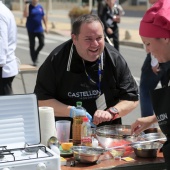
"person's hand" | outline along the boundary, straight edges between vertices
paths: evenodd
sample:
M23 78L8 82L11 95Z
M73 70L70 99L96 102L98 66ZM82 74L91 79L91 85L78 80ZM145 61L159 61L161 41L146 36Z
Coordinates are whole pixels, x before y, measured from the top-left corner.
M83 116L84 114L84 110L78 109L76 107L72 106L70 110L70 117L73 118L75 116ZM90 121L91 123L92 119L92 116L87 112L86 111L86 115Z
M96 125L100 124L100 123L112 120L113 116L114 115L111 115L108 111L98 110L97 110L94 115L93 118L93 123Z
M157 120L155 115L154 115L152 116L151 116L139 118L131 125L131 134L135 134L136 135L140 134L140 133L148 128L154 123L157 121L155 120Z
M120 16L116 15L114 15L113 20L115 22L120 23Z
M159 62L156 66L152 67L152 71L157 75L160 70L159 64Z
M111 28L107 28L107 30L106 30L108 34L113 34L113 30Z
M48 35L49 31L48 28L45 28L45 33L47 33Z

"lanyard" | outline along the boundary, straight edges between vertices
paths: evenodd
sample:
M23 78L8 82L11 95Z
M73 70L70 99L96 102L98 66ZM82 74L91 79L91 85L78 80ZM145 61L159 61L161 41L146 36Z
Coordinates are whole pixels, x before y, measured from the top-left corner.
M103 59L103 54L102 57L99 57L98 62L98 72L99 82L94 81L87 72L85 65L85 63L83 59L82 59L85 71L86 76L88 77L89 81L93 82L92 83L97 85L99 90L99 95L101 95L101 86L102 72L102 66L103 60L101 63L101 59Z
M97 85L99 90L99 97L101 94L101 81L102 77L103 63L103 53L102 53L98 60L98 73L99 81L98 83L93 80L89 75L87 72L85 65L85 63L83 59L82 59L85 71L86 76L88 77L89 81L93 82L92 83ZM73 49L73 43L71 46L68 62L67 65L67 71L70 71L71 61L72 61Z

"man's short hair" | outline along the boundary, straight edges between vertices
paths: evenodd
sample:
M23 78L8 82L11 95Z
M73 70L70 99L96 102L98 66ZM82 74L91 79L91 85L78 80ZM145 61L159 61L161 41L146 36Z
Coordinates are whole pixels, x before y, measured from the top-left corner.
M93 14L87 14L85 15L79 16L74 22L72 26L72 34L78 35L80 32L80 28L83 23L87 23L98 22L100 23L104 31L104 27L102 22L98 16Z

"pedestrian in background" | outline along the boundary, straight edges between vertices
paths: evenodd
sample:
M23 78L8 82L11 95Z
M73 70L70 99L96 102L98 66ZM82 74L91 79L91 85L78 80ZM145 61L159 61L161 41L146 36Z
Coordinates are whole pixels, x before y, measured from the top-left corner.
M165 73L164 69L159 66L162 64L159 64L157 59L150 53L148 53L142 67L141 71L140 86L139 85L140 91L140 102L141 112L141 116L144 117L150 116L154 114L153 109L152 103L150 95L150 92L156 88L160 81L162 86L164 84L165 76L164 78ZM149 2L152 6L157 0L149 0Z
M116 0L105 0L106 2L105 6L103 10L103 12L101 16L101 19L104 25L105 29L106 36L107 36L113 40L114 41L112 41L115 48L119 51L119 32L118 23L120 23L120 11L116 3Z
M97 0L98 4L97 5L97 14L100 19L102 18L103 10L105 6L106 2L105 4L105 0Z
M15 51L17 42L17 28L16 24L15 19L11 11L3 4L1 0L0 1L0 95L9 95L13 93L12 90L12 83L14 78L18 73L18 68L17 59L15 55Z
M26 26L28 33L29 41L30 53L33 64L33 66L37 66L38 59L38 55L40 51L41 51L44 46L44 30L42 25L42 21L44 22L45 28L45 32L48 33L47 22L47 20L44 11L43 7L38 3L39 1L40 0L35 0L29 1L25 0L25 4L24 13L23 12L24 17L27 17ZM36 49L35 38L37 37L39 41L39 44L37 48Z

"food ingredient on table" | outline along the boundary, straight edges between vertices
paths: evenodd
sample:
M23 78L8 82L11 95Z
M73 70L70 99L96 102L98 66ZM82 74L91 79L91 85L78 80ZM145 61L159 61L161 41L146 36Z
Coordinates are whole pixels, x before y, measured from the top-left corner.
M73 142L63 142L65 143L61 143L61 146L63 150L68 151L70 150L73 145Z

